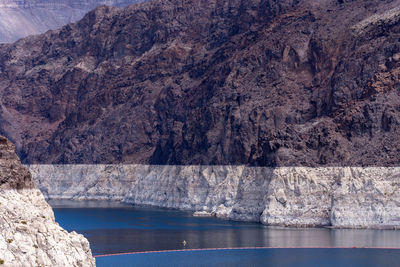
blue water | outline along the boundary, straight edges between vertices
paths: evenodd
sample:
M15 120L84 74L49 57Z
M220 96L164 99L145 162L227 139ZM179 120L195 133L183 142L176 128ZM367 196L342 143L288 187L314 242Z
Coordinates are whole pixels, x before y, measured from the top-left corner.
M348 266L372 267L385 266L392 267L400 265L400 251L396 250L368 249L311 249L299 248L297 249L281 248L279 249L256 249L232 250L187 251L137 254L133 255L124 255L96 258L96 263L98 267L126 266L155 267L185 266L198 267L226 266L233 267L255 267L259 266L302 267L335 267L339 266L343 267Z
M192 249L223 248L254 247L277 247L281 249L232 250L170 252L113 256L109 257L100 257L96 259L98 266L341 266L400 266L399 250L365 249L309 249L309 247L363 247L400 248L400 231L390 230L362 230L315 228L292 229L288 228L267 227L258 223L233 222L214 218L195 217L189 212L132 207L127 205L109 202L89 202L49 201L54 209L56 220L61 226L69 231L73 230L84 235L90 242L92 251L94 255L150 251ZM290 247L295 247L303 249L287 249Z

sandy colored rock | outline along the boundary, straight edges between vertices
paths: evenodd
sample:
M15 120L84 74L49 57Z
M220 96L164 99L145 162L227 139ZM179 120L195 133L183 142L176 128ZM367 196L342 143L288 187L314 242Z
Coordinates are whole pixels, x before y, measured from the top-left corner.
M60 227L55 221L54 215L52 210L45 200L42 194L38 189L34 187L31 176L28 169L22 165L14 151L14 146L5 138L0 135L0 175L1 179L0 190L0 259L3 263L3 266L11 267L44 266L48 267L59 266L74 266L78 267L91 266L95 266L95 261L91 253L89 242L81 235L74 232L69 233Z
M20 190L10 189L4 189L0 190L0 259L4 260L4 266L14 267L41 266L51 267L54 266L95 266L95 261L91 254L89 243L83 236L74 232L69 233L64 230L55 222L54 215L50 207L46 202L38 189L33 188Z
M221 218L245 221L254 221L269 225L301 227L330 226L340 228L389 228L394 229L400 227L400 198L399 187L400 167L320 167L316 168L304 167L283 167L277 168L234 166L164 166L142 165L29 165L36 184L48 199L98 200L116 200L134 204L194 211L197 214L212 214Z

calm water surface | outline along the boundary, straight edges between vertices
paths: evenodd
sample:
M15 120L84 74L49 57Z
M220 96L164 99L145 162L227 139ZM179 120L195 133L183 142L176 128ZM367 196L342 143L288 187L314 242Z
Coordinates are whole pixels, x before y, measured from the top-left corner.
M243 250L234 251L220 250L216 251L170 252L96 258L98 266L146 266L142 264L136 265L142 261L147 262L152 266L181 266L186 263L190 266L242 266L240 258L248 262L247 266L275 266L274 261L280 259L281 266L286 266L290 266L291 260L295 260L300 267L300 259L304 259L305 266L334 266L323 264L317 260L325 260L346 266L374 266L369 264L379 262L381 266L396 266L391 264L394 259L400 261L400 254L397 250L355 249L304 249L311 247L363 247L400 248L400 231L390 230L361 230L314 228L294 229L271 227L267 227L257 223L251 223L227 221L215 218L193 217L191 212L133 207L125 204L94 201L54 201L48 201L54 209L56 220L61 226L69 231L73 230L84 235L90 242L93 254L98 255L131 252L188 249L256 247L304 248L301 249ZM236 258L234 265L230 262L218 262L218 259L230 258ZM211 260L217 265L208 264L202 265L206 259ZM197 258L203 259L203 263L193 261ZM353 262L349 265L341 264L342 261ZM287 265L281 261L289 261ZM149 257L154 260L149 262ZM354 261L355 256L359 261ZM315 260L310 263L309 259Z
M174 252L150 253L131 255L125 255L96 258L96 263L98 267L122 267L138 266L143 267L166 266L164 267L175 266L206 267L219 267L223 266L230 267L256 267L260 266L299 267L343 267L347 266L356 267L384 267L382 266L392 267L400 265L400 254L397 250L375 249L312 249L298 248L294 249L286 248L278 249L256 249L234 250L218 250Z

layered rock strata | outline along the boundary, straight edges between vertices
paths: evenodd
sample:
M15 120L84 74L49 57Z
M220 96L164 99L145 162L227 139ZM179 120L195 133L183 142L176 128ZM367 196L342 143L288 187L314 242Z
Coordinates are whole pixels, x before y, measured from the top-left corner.
M3 266L15 267L38 266L44 266L48 267L57 266L95 266L95 261L91 254L89 243L83 236L74 232L69 233L63 229L56 223L52 209L46 202L40 191L34 187L28 169L22 165L14 152L14 146L3 137L0 136L0 175L1 179L0 192L0 264Z
M89 199L103 199L117 200L135 204L198 211L205 211L220 217L236 220L255 221L268 225L293 226L299 227L312 226L328 226L350 228L400 228L400 193L398 189L400 185L400 168L324 167L315 168L301 167L284 167L278 168L231 166L173 166L129 165L30 165L35 182L47 198L84 200Z

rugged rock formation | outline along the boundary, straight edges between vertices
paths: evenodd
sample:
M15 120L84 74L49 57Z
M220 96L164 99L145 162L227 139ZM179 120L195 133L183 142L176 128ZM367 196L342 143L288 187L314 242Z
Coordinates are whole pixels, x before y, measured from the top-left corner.
M21 164L18 157L15 153L14 149L14 145L10 142L4 137L0 135L0 189L16 189L33 188L34 186L32 180L31 175L28 169Z
M80 19L89 11L99 6L104 4L123 7L133 3L138 2L138 0L85 0L83 1L77 0L0 0L0 43L11 43L23 37L30 35L43 33L50 29L56 29L69 23L74 22Z
M295 167L268 168L264 167L226 166L166 166L144 165L31 165L30 169L36 183L46 197L60 199L111 199L135 204L209 212L217 216L235 220L256 221L268 225L293 226L325 226L359 228L400 228L400 191L400 168L358 167L321 167L317 168Z
M395 166L399 164L400 98L399 82L400 64L400 21L399 0L316 1L312 0L153 0L123 9L101 7L88 14L79 22L39 36L28 37L13 44L0 46L0 131L15 142L19 154L25 163L141 163L145 164L206 165L243 164L257 166Z
M0 265L12 267L27 266L95 266L95 262L92 256L88 241L81 235L74 232L68 233L55 222L54 215L51 208L45 201L43 196L40 191L33 186L31 176L27 168L21 165L18 158L14 152L14 146L4 137L0 136L0 176L1 180L0 191Z

